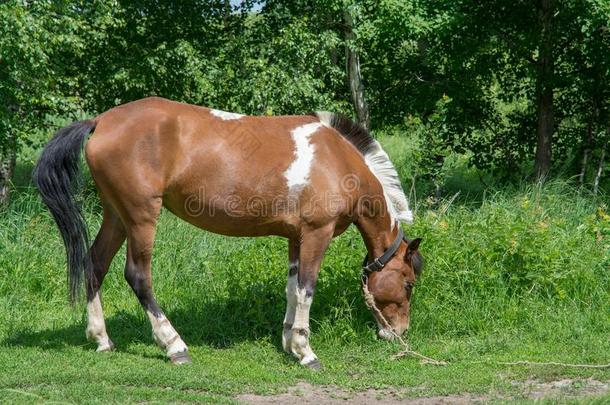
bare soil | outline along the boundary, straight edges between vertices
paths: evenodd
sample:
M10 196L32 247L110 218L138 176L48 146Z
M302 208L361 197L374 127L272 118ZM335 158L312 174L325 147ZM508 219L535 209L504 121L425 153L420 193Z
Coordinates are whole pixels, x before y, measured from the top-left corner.
M460 404L483 403L494 399L509 400L515 398L501 395L480 395L467 393L455 395L423 397L413 397L413 392L406 389L395 390L391 389L370 389L359 392L351 392L332 386L317 386L301 382L296 385L288 388L286 393L271 395L259 395L249 394L239 395L236 399L242 403L255 404L324 404L333 405L346 403L360 405L375 403L384 405L403 404L425 405L438 404ZM607 393L610 389L610 381L602 382L592 379L563 379L558 381L542 382L531 380L514 383L520 393L518 397L532 400L551 399L596 397Z

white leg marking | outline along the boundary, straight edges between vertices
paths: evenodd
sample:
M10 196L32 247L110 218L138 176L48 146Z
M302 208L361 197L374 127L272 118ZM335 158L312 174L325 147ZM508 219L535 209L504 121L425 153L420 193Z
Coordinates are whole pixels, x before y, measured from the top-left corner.
M286 288L286 296L287 304L283 327L282 344L285 351L291 353L292 328L294 323L296 307L297 273L288 277ZM291 263L290 266L297 266L297 263Z
M237 120L244 117L246 115L241 114L228 112L214 109L212 109L209 113L223 120Z
M86 329L86 335L89 340L98 344L97 351L99 352L112 350L114 346L107 334L105 324L101 301L99 291L92 300L88 302L87 307L88 321L88 325Z
M302 125L298 127L291 132L292 137L295 143L295 159L284 174L287 180L287 185L290 190L297 187L306 185L308 181L314 154L314 146L310 141L311 136L323 125L319 122Z
M307 296L305 288L296 288L296 308L292 333L291 346L292 353L299 358L301 364L305 365L317 359L309 344L309 313L312 301L312 296Z
M163 315L157 317L148 311L146 311L152 325L153 337L159 346L166 350L167 355L170 356L177 353L182 352L187 350L187 346L173 327L167 318Z

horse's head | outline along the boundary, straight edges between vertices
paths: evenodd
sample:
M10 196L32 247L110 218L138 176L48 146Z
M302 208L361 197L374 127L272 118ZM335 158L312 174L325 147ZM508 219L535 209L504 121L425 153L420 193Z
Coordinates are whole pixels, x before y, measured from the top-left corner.
M400 335L408 329L410 314L410 303L417 276L421 273L423 266L423 259L418 250L421 239L411 240L403 239L395 253L380 270L370 272L363 274L363 288L367 304L371 309L379 327L379 336L390 341L394 337L393 332Z

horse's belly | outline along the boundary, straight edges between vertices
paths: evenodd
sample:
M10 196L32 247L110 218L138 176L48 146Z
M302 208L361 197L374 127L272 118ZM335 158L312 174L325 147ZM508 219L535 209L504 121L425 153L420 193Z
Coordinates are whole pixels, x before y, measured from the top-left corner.
M276 200L266 200L256 196L244 197L237 195L224 196L220 194L212 195L205 198L196 194L192 194L185 197L167 196L164 200L164 205L177 216L198 227L212 232L232 236L253 236L274 235L290 237L296 232L300 211L285 206L285 202L280 197Z

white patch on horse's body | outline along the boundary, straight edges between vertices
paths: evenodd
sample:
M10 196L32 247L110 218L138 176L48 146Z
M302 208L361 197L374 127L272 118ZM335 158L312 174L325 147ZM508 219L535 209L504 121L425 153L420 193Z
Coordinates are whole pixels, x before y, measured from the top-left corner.
M107 335L104 318L100 296L98 291L91 301L87 302L88 325L86 329L86 335L89 340L98 344L97 351L99 352L112 350L114 346L112 342Z
M150 312L146 311L152 325L153 337L159 346L166 350L167 355L170 356L177 353L187 351L187 346L173 327L169 321L164 315L156 316Z
M397 221L402 221L408 223L413 223L413 214L409 207L408 201L403 191L400 179L394 166L388 156L379 143L371 137L369 133L365 129L350 121L350 125L353 125L354 132L358 138L357 142L358 146L354 145L360 152L363 156L366 163L370 170L380 182L382 186L387 208L392 220L392 225ZM333 122L338 119L335 114L328 112L316 112L316 115L324 126L337 129L333 126ZM354 134L343 134L337 130L342 136L348 140Z
M310 332L309 325L309 314L312 301L312 296L307 294L306 289L297 287L295 290L296 300L296 307L290 345L292 353L299 358L300 364L305 365L316 361L317 357L312 350L309 343L309 336Z
M311 136L323 125L317 122L303 125L298 127L291 132L295 145L295 159L284 174L287 180L288 189L293 189L307 184L309 180L309 176L315 150L313 145L310 141Z
M243 118L245 115L241 114L223 111L221 110L211 109L209 113L223 120L235 120Z

